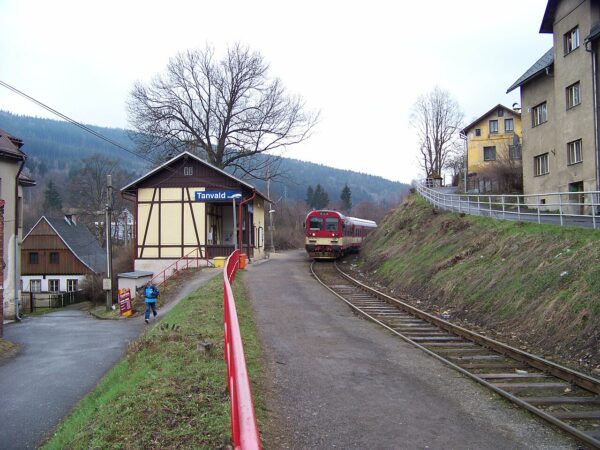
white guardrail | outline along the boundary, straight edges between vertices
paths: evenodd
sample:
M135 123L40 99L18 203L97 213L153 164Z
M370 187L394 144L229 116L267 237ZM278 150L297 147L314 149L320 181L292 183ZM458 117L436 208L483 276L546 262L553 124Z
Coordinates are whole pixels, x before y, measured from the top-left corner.
M441 209L469 214L508 220L525 221L566 226L576 226L596 229L600 227L600 191L573 192L563 192L523 195L503 194L499 195L489 194L460 194L444 192L448 188L438 187L429 187L424 183L417 183L416 188L418 193L433 205Z

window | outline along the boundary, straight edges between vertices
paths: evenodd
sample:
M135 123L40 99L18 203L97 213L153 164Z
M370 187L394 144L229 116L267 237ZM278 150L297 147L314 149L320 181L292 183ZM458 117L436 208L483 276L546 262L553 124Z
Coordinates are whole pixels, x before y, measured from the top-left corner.
M184 169L184 176L192 176L193 174L193 166L185 166Z
M510 119L506 119L504 120L504 124L505 132L514 132L514 121L511 117Z
M338 219L333 217L330 217L326 218L326 231L338 231Z
M475 129L475 136L481 136L481 130L482 129L479 128Z
M50 252L49 255L49 263L52 264L59 264L59 253L57 252Z
M521 160L522 158L521 145L519 144L512 144L514 145L509 145L509 158L512 160Z
M67 291L70 292L77 291L78 289L78 280L76 279L67 279Z
M39 256L38 252L29 252L29 264L38 264L39 262Z
M492 134L498 133L498 120L490 120L489 123L489 133Z
M544 175L549 173L548 157L548 153L547 153L534 157L534 175L539 176Z
M49 279L48 282L48 288L49 292L59 292L60 288L60 284L58 279Z
M568 165L570 165L582 162L582 140L580 139L575 141L567 143L567 153Z
M309 221L309 229L312 230L321 230L323 221L322 218L318 217L311 217Z
M34 279L30 280L30 292L41 292L41 280L39 279Z
M567 109L569 109L580 104L580 84L581 83L577 82L572 85L566 88L566 97Z
M498 117L503 117L504 115L504 110L502 109L498 109L497 113Z
M565 55L569 53L578 48L580 43L579 40L579 28L575 27L564 35L564 51Z
M537 126L547 121L547 106L545 101L532 109L532 121L533 127Z
M496 160L496 147L494 146L490 146L486 147L483 147L484 157L484 161L492 161Z

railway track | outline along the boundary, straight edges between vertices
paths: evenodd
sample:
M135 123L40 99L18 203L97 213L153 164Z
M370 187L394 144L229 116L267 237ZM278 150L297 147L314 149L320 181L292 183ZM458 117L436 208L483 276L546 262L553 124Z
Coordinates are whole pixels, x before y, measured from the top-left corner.
M311 270L316 279L347 304L356 312L375 322L434 357L499 394L560 428L593 448L600 448L600 380L591 377L473 332L418 309L367 286L341 271L335 263L312 261Z

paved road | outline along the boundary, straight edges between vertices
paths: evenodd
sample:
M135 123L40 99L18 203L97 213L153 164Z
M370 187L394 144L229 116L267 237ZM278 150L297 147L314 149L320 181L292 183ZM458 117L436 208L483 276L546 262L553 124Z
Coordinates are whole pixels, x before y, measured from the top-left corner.
M106 372L121 358L129 343L139 335L145 325L142 316L124 320L95 320L85 311L66 309L53 313L24 319L23 323L6 325L4 331L4 338L21 345L22 349L18 356L0 364L0 449L6 450L35 448L69 412L75 404L89 392ZM159 311L159 319L182 298L221 271L216 269L205 269L182 289L172 301Z
M267 407L271 421L262 431L266 449L321 449L327 448L366 449L556 449L578 447L543 423L503 401L493 397L491 393L420 351L367 321L355 316L346 305L311 278L308 261L303 251L274 254L270 263L250 267L245 278L249 290L267 365Z

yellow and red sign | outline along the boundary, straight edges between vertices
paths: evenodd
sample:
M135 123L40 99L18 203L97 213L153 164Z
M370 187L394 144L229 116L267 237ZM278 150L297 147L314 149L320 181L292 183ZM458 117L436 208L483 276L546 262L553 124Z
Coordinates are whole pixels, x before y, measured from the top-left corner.
M130 288L124 289L118 289L118 295L120 314L126 317L130 316L132 313L131 297Z

